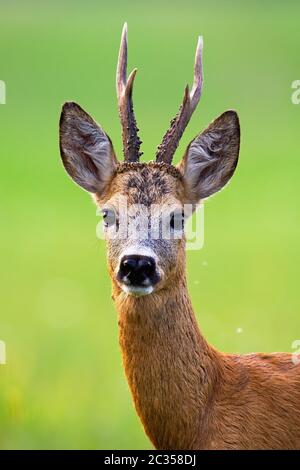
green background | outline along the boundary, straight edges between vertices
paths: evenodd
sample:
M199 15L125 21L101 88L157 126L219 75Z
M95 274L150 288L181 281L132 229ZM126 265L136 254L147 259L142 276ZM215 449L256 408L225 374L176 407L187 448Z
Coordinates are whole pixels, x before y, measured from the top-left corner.
M300 252L299 247L299 140L300 106L291 104L292 82L299 78L300 2L254 1L117 1L27 2L0 1L0 77L7 85L7 104L0 106L0 185L1 217L0 244L0 337L7 345L7 365L0 367L0 448L151 448L134 411L123 372L118 344L117 320L110 294L110 282L106 269L104 242L96 239L96 211L88 195L73 184L62 169L58 148L58 123L61 104L67 100L77 101L101 123L112 139L120 158L121 142L115 92L115 69L122 25L127 20L129 27L129 65L139 67L135 90L135 107L146 159L151 159L172 116L177 112L185 84L192 81L192 68L197 35L204 35L204 90L201 102L182 140L177 160L190 140L217 115L229 108L235 108L240 115L242 135L240 162L232 183L205 205L205 245L203 250L188 252L188 274L191 297L203 332L213 345L223 351L238 352L292 350L292 342L300 338L299 291Z

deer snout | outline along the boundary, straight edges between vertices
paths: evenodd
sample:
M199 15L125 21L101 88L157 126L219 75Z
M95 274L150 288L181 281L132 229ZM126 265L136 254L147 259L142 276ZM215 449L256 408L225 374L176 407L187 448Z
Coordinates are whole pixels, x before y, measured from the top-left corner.
M120 262L119 270L117 276L118 281L127 287L126 291L130 293L136 293L138 292L142 294L144 289L146 293L150 293L149 288L154 286L159 280L159 275L157 274L156 263L155 259L149 256L139 255L129 255L123 257ZM137 292L133 291L137 288Z

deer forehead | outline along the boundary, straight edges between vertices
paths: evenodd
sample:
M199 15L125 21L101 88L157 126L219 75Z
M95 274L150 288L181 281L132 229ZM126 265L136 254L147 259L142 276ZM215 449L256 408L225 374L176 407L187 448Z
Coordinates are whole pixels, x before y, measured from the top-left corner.
M145 164L137 163L124 164L119 164L114 177L111 182L110 186L105 198L100 202L103 204L109 201L119 203L120 195L127 205L142 205L148 207L157 204L165 204L163 203L173 204L180 203L184 198L184 188L181 174L174 166L152 163Z

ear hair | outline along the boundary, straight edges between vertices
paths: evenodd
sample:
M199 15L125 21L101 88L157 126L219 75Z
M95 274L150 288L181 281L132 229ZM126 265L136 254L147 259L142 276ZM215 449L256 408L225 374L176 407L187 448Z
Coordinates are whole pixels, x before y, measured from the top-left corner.
M182 160L179 165L179 169L182 171L187 191L187 199L191 202L196 203L201 199L207 198L225 186L232 176L237 165L239 153L240 135L240 129L238 116L235 111L230 110L225 112L215 120L200 134L190 143Z
M60 121L60 152L63 163L66 170L73 180L83 188L91 193L102 192L114 173L117 163L112 144L109 138L103 130L78 104L72 102L68 102L63 105Z

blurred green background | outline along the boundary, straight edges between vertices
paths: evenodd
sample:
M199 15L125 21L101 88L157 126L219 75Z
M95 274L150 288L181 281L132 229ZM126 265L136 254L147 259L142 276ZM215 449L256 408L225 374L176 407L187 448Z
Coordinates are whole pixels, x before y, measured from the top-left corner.
M110 282L106 269L104 242L96 239L96 211L87 194L74 185L62 169L58 149L58 124L61 104L67 100L77 101L100 122L111 137L120 158L121 142L115 92L115 69L122 25L127 20L129 27L129 67L138 66L134 102L146 159L151 159L171 118L177 111L187 81L191 82L195 46L198 34L204 35L204 64L205 80L203 97L177 152L177 161L190 139L220 113L229 108L237 109L241 119L242 141L239 167L230 186L205 205L205 245L202 251L188 253L188 269L190 292L202 330L213 345L224 351L239 352L292 350L291 342L300 338L299 298L299 182L300 168L299 141L300 107L291 103L292 81L300 78L300 3L295 1L165 1L27 1L0 1L0 79L7 83L7 103L0 106L0 189L1 211L0 251L0 337L7 345L7 365L0 366L0 448L151 448L134 411L122 368L118 343L117 318L110 296Z

